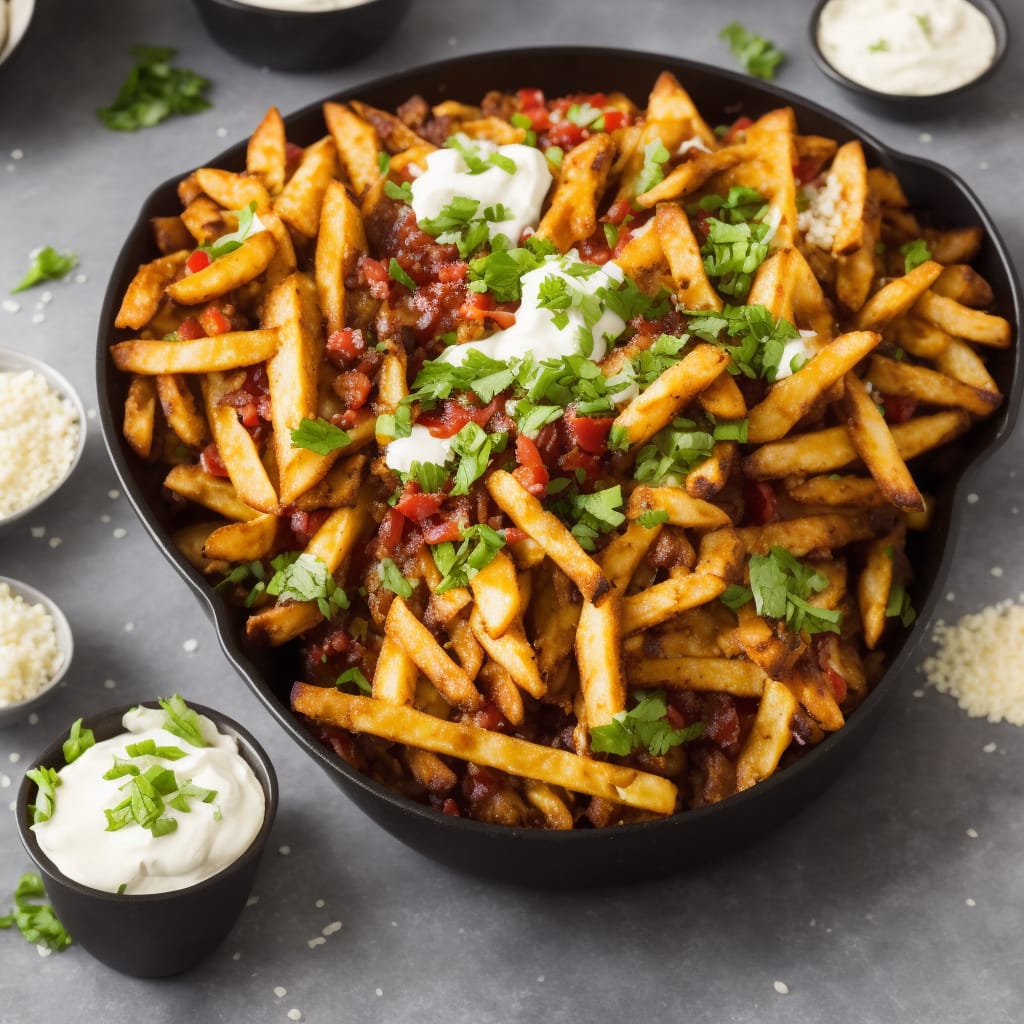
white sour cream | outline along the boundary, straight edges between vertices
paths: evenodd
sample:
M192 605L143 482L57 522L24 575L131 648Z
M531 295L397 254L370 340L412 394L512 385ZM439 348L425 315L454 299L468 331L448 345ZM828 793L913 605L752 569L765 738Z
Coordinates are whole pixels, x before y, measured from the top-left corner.
M577 328L584 326L584 315L576 308L567 309L568 323L561 329L554 324L553 311L539 305L541 283L553 276L565 282L569 290L593 296L601 287L613 288L625 278L621 268L613 262L608 262L586 277L571 276L566 269L580 262L574 249L565 256L550 256L543 265L525 274L521 279L522 299L514 325L480 340L447 348L438 359L461 366L470 351L477 350L492 359L506 362L533 354L538 361L582 353ZM388 444L384 461L388 467L399 472L408 472L413 461L443 466L450 458L452 439L435 438L425 427L413 425L411 437L395 439ZM609 346L625 329L625 320L604 306L601 316L592 329L594 343L589 358L596 362L604 358Z
M362 6L375 0L237 0L237 2L250 6L289 12L320 12Z
M498 234L504 235L516 246L524 229L538 225L543 202L553 180L546 158L537 148L518 144L498 146L485 140L471 140L461 135L462 142L485 159L496 153L516 164L512 173L498 166L491 166L481 173L472 174L462 155L455 149L444 148L431 152L426 159L426 169L412 181L412 208L418 221L435 218L456 197L472 199L479 201L478 216L482 218L485 209L502 204L510 214L509 219L488 223L489 237L493 239Z
M815 332L802 330L799 337L786 342L781 356L775 378L776 381L789 377L817 354L818 349L816 342L818 336ZM796 362L796 367L792 366Z
M216 874L243 854L261 829L266 812L263 788L239 752L235 738L218 732L214 723L204 716L198 716L207 747L195 747L163 728L167 716L162 710L139 707L126 712L122 720L126 733L95 744L60 771L53 815L48 821L32 826L42 850L68 878L94 889L116 893L121 888L129 895L165 892L184 888ZM115 807L128 795L120 789L130 778L103 779L116 758L127 759L126 745L152 738L158 746L176 746L187 755L175 761L145 756L131 759L143 772L153 763L173 770L178 780L216 791L216 797L209 804L190 799L187 814L165 805L164 816L178 820L176 831L158 837L134 822L116 831L108 831L104 811Z
M822 10L818 25L818 43L829 64L852 80L882 93L913 96L946 93L977 78L992 64L996 49L995 33L989 19L968 0L832 0Z

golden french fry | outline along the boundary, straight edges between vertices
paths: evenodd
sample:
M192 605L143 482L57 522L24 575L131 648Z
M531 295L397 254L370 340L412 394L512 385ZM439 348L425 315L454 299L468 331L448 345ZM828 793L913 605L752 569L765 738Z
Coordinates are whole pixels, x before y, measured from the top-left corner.
M614 593L598 607L586 601L583 605L576 634L575 647L585 711L586 724L589 729L608 724L615 715L625 710L626 689L622 671L621 638L622 599Z
M470 581L470 586L477 609L490 637L497 638L502 636L521 615L520 594L517 582L515 564L505 552L499 550L490 563L478 572Z
M906 350L909 354L918 358L935 359L948 349L953 340L947 333L911 314L907 314L891 322L886 329L886 338Z
M700 393L699 400L703 409L719 420L740 420L747 416L747 405L742 393L732 376L726 373L718 376Z
M576 585L585 599L599 605L610 591L610 584L592 558L583 550L567 528L557 517L543 509L540 502L526 491L512 475L503 471L496 471L487 479L487 487L495 501L517 526L535 540Z
M1012 340L1012 330L1010 324L1005 318L973 309L945 296L927 290L917 299L914 310L921 318L953 336L980 344L998 348L1008 348Z
M512 726L521 726L525 718L525 709L522 693L516 685L511 675L497 662L489 661L480 670L478 679L483 693L496 705Z
M328 334L344 328L346 324L346 312L345 279L353 270L358 257L367 251L365 232L358 209L349 197L344 185L337 181L330 181L324 194L315 257L315 268L317 288Z
M479 607L475 607L470 615L469 624L477 641L489 657L507 671L518 687L535 697L543 696L547 688L537 666L534 652L526 637L521 620L517 619L496 638L490 633Z
M802 557L814 551L825 550L834 551L848 544L873 538L879 531L878 519L869 511L857 511L847 515L831 513L801 517L760 526L742 527L736 531L750 553L765 555L774 546L783 547L796 557Z
M343 104L327 102L323 106L324 119L335 143L340 162L357 196L361 197L382 176L378 164L378 154L382 148L381 141L374 127Z
M498 733L440 719L408 707L389 704L297 682L292 688L291 703L295 710L313 720L403 743L503 770L511 774L540 781L662 814L670 814L676 809L677 789L671 781L628 767L594 760Z
M763 696L753 726L740 754L736 767L736 785L738 791L742 791L767 778L774 772L791 739L790 723L798 707L797 700L784 684L769 679L765 683Z
M697 152L668 172L660 182L634 198L638 207L648 209L665 201L683 199L698 191L712 176L735 166L749 156L749 150L742 146L734 146L712 152Z
M694 573L686 576L671 578L623 599L621 635L626 636L661 623L683 611L704 604L717 598L727 587L726 581L716 576L704 573Z
M729 582L739 582L742 578L742 572L746 549L737 531L731 525L720 529L714 529L704 534L700 541L699 558L694 568L695 575L709 574Z
M111 346L111 354L116 367L120 370L147 375L186 373L202 373L231 370L256 364L270 357L278 346L277 332L272 330L229 332L228 333L189 341L150 341L140 340L121 342Z
M687 216L680 206L668 203L660 203L656 211L655 224L663 252L667 260L675 286L676 302L689 309L705 309L722 310L722 301L707 278L699 245L694 236Z
M599 133L570 150L564 159L559 180L547 211L542 218L536 230L537 237L550 240L561 252L565 252L578 242L590 236L597 228L597 204L605 189L612 164L614 145L611 135Z
M571 600L572 584L556 567L545 573L530 606L532 624L531 636L539 670L547 685L549 693L560 690L568 674L575 637L582 607L580 602Z
M618 254L615 261L626 276L632 279L644 294L655 296L663 289L671 291L674 285L670 268L665 254L663 250L659 233L652 229L634 234Z
M460 663L472 680L477 680L484 666L485 652L477 640L467 616L459 615L450 620L447 624L450 640L448 645L456 654ZM513 689L516 684L512 683Z
M396 596L388 613L385 628L386 634L395 638L405 652L450 704L465 710L477 710L483 705L483 699L469 675L450 658L419 619L415 616L401 597Z
M197 243L203 244L211 242L229 230L224 217L224 212L218 204L205 195L198 195L186 205L181 215L181 221Z
M838 206L839 214L839 224L835 232L832 248L834 256L849 254L861 246L863 240L865 203L867 198L867 170L862 146L859 141L853 140L840 146L831 165L830 173L839 183L841 200Z
M896 318L908 312L926 292L942 272L942 266L932 259L921 264L903 276L892 279L869 298L855 316L856 327L861 330L880 330Z
M197 449L204 445L209 435L205 419L197 408L194 396L184 376L179 374L160 374L155 377L156 392L159 398L165 419L179 439L190 447Z
M799 371L773 384L763 401L750 410L748 420L748 442L763 443L781 438L822 399L826 391L881 342L881 335L870 331L859 331L840 335L814 355Z
M190 524L175 531L172 536L175 545L194 568L208 576L220 575L230 570L229 562L218 559L210 559L203 556L203 549L206 538L221 525L217 522L199 522Z
M271 106L248 142L246 156L246 168L249 174L259 177L270 195L277 195L284 185L286 166L286 144L284 122L277 107Z
M215 168L200 168L193 172L199 189L225 210L235 210L244 208L255 201L257 212L270 207L270 197L261 179L254 175L243 175Z
M391 154L400 153L414 146L421 145L425 141L396 115L358 100L351 100L351 106L358 116L373 126L385 151Z
M977 308L991 306L995 300L993 289L983 277L969 265L961 263L947 265L937 280L933 283L931 290L936 294L949 298L966 306Z
M950 339L949 345L940 353L935 356L935 365L942 373L971 387L998 396L998 386L986 368L983 360L971 346L956 339Z
M873 479L855 476L837 476L816 476L787 489L790 497L802 503L835 506L866 507L876 507L886 503L887 499Z
M599 556L599 564L612 585L620 592L625 592L639 565L660 533L661 527L659 523L651 527L645 527L635 521L631 521L623 533L615 535Z
M999 393L965 384L942 373L920 366L875 355L872 359L866 379L872 386L883 394L911 397L925 404L946 407L957 407L981 417L991 414L1001 403L1002 397Z
M708 502L692 497L680 487L650 487L642 485L634 489L625 508L628 519L636 519L646 512L656 510L665 512L668 516L667 522L672 525L689 528L716 528L730 523L730 518L724 510Z
M902 548L903 536L901 531L897 530L878 539L868 546L866 562L857 580L857 599L864 632L864 641L870 651L875 649L883 633L886 622L886 610L894 577L894 556L896 547Z
M244 562L267 558L272 554L277 536L279 519L271 514L262 514L246 521L229 523L218 528L207 537L203 549L203 555L208 558L224 560L228 562Z
M131 448L141 457L145 459L151 455L155 424L155 415L157 400L156 388L152 378L135 374L130 381L125 402L122 433Z
M761 668L749 661L716 657L667 657L632 661L626 665L630 685L645 687L666 687L685 690L728 693L736 697L759 698L763 693L767 677Z
M298 264L290 231L283 221L272 211L268 210L261 213L260 220L266 230L273 236L276 246L270 261L260 280L265 291L270 291L282 280L294 272Z
M708 502L725 487L734 468L739 463L739 448L737 442L716 442L709 458L696 466L687 474L685 482L686 493L693 498Z
M163 482L163 486L173 493L205 507L232 521L243 522L254 519L261 514L241 500L230 480L211 476L198 465L178 464L169 471Z
M386 635L381 646L372 682L373 697L386 703L398 705L411 705L415 695L418 669L415 663L408 655L400 643L392 636Z
M865 386L855 374L849 372L845 379L844 409L847 417L847 428L854 446L883 494L897 508L911 510L923 509L923 500L911 474L899 452L899 447L888 425Z
M961 228L940 230L926 229L920 233L924 237L935 260L945 265L959 263L969 263L977 257L984 237L983 229L977 225Z
M300 164L274 203L274 212L297 233L308 238L316 237L318 230L322 204L326 190L337 169L337 159L335 143L329 135L305 148Z
M160 258L140 266L126 292L115 321L115 327L139 330L147 325L156 314L164 298L164 290L182 271L189 252L181 251Z
M546 828L556 830L571 830L575 823L572 814L563 797L552 787L545 783L534 780L524 780L524 795L528 803L543 814Z
M262 230L251 236L237 249L219 258L203 269L171 283L166 288L166 295L177 303L189 306L207 303L253 280L265 271L275 253L276 245L272 232Z
M613 424L613 429L625 430L630 445L642 444L671 422L686 405L724 371L729 361L729 355L721 348L703 343L698 345L681 360L668 368L645 390L620 411Z

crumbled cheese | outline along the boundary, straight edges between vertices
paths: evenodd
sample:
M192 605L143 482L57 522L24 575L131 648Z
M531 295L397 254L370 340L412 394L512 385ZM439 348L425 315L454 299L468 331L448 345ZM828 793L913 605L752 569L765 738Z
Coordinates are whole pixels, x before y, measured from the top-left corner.
M80 429L75 411L70 402L52 389L44 377L32 370L0 373L0 517L10 515L28 505L62 478L74 459Z
M806 190L811 197L809 208L798 214L798 227L805 235L805 241L826 250L831 249L835 235L841 224L842 210L842 197L840 181L834 174L828 173L823 188Z
M1021 666L1024 649L1024 606L1007 600L964 617L951 626L940 620L935 627L932 638L937 652L923 663L930 684L940 692L950 694L971 717L984 717L993 722L1005 720L1015 725L1024 726L1024 671Z
M42 605L30 605L19 595L14 594L8 584L0 582L0 707L26 700L39 693L60 668L63 658L58 646L53 619Z
M342 929L342 921L334 921L323 928L321 934L325 937L329 937Z
M789 988L787 984L779 979L773 982L773 987L776 993L783 995L789 994Z

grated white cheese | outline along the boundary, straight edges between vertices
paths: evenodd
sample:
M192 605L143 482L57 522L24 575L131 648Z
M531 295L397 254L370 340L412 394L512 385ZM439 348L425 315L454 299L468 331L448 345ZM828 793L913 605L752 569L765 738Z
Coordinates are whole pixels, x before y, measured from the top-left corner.
M0 582L0 707L27 700L39 693L60 668L63 657L59 649L53 619L42 605L30 605L19 595L14 594L8 584Z
M1024 649L1024 606L1007 600L963 617L951 626L939 619L931 636L937 650L923 665L929 681L938 691L953 696L970 717L986 717L991 722L1005 721L1024 727L1024 669L1021 662Z
M27 506L62 478L74 459L80 427L72 404L52 389L44 377L32 370L0 373L0 517L10 515Z
M811 196L810 206L798 214L798 227L805 235L805 241L826 250L831 249L835 235L841 224L842 210L842 195L840 182L837 176L829 172L823 187L819 189L806 188L806 192Z

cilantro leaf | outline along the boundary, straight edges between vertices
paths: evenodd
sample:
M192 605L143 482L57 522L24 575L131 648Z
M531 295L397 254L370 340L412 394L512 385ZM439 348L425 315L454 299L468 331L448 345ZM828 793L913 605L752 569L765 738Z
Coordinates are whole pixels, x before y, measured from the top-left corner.
M668 512L663 509L650 509L645 511L638 516L636 521L643 527L647 529L651 529L668 521L670 517Z
M667 720L667 708L664 690L650 691L636 691L632 696L638 701L631 710L617 713L609 724L591 728L591 747L594 752L627 756L637 750L645 750L656 756L664 756L672 748L695 739L703 734L703 724L699 722L684 728L674 729Z
M710 457L714 444L714 437L706 431L698 429L694 421L679 418L653 436L648 444L638 451L633 475L638 481L654 485L663 484L682 486L686 475L693 467Z
M773 546L767 555L755 555L750 558L749 569L750 585L757 613L782 621L794 632L804 631L809 633L828 632L838 633L842 616L841 611L814 607L806 599L828 587L828 580L823 574L804 565L784 548Z
M215 260L236 250L253 234L253 230L257 223L256 216L256 201L254 200L242 208L232 212L237 216L238 224L236 231L223 235L212 242L200 244L199 248L210 256L211 260Z
M62 748L65 761L68 765L74 761L90 747L95 744L95 737L92 730L82 728L83 719L79 718L72 725L68 738L64 742Z
M11 914L0 917L0 930L16 926L26 940L33 945L44 946L58 952L66 948L72 940L50 905L36 901L46 896L41 875L30 872L21 875L14 893L14 908Z
M411 292L415 292L417 288L416 283L405 270L395 257L391 257L388 268L388 274L391 279L407 288Z
M748 30L737 21L733 21L719 32L719 37L728 43L733 54L748 73L763 80L773 80L777 66L784 60L784 55L771 41Z
M690 318L689 331L698 338L725 347L731 357L729 372L735 375L740 373L753 379L761 378L771 382L775 379L786 342L799 337L799 333L793 324L781 317L776 319L764 305L725 306L721 312L702 310L680 309L681 313Z
M163 728L174 735L178 736L193 746L200 747L209 746L203 735L198 714L188 706L183 697L175 693L170 699L158 698L159 706L167 713Z
M469 422L452 438L451 451L458 459L451 496L467 494L472 484L483 475L487 468L492 454L504 449L507 439L507 434L488 434L477 424Z
M325 456L350 444L351 439L348 433L328 421L321 418L313 419L303 418L297 428L292 429L290 433L292 446L313 451L318 454Z
M623 506L623 497L620 485L616 485L588 494L579 494L558 503L558 511L562 512L564 517L573 521L571 532L583 548L588 551L595 550L597 538L601 535L615 529L625 521L625 516L621 510Z
M724 294L741 299L749 293L754 273L767 257L769 249L770 224L763 220L744 220L737 216L726 221L710 216L704 223L707 233L700 249L706 273L713 279L717 289ZM731 213L736 214L744 206L732 206ZM758 212L762 215L767 212L768 208L765 204Z
M53 280L62 278L76 266L78 257L72 252L61 253L50 246L46 246L39 249L32 254L30 267L20 282L10 290L12 294L25 290L45 280Z
M266 585L266 592L282 599L303 602L315 601L323 617L329 620L337 611L349 607L349 600L343 589L337 585L333 575L325 562L314 554L302 553L292 561L280 568Z
M438 595L465 585L481 570L492 562L497 553L506 546L506 539L503 533L499 532L484 524L478 524L461 529L462 541L458 548L450 542L433 545L431 550L435 563L443 578L435 590Z
M894 583L890 589L885 612L886 617L894 617L900 619L904 627L908 627L916 620L916 612L912 606L910 595L902 584Z
M37 788L36 803L29 806L28 810L32 813L34 825L50 820L55 810L56 795L55 791L61 784L60 776L55 769L40 766L26 771L26 776L32 781L36 783Z
M381 584L386 589L405 599L410 598L419 580L412 582L405 578L393 560L389 558L383 558L378 565L378 573Z
M391 199L409 204L412 202L412 190L410 181L399 184L389 180L384 183L385 194Z
M918 266L932 259L932 254L925 240L919 238L900 246L900 252L904 257L904 267L905 273L909 273Z
M112 104L97 111L100 120L110 129L120 131L134 131L155 125L174 114L193 114L209 108L211 103L203 96L211 82L190 70L172 67L170 63L178 51L168 47L136 46L129 51L137 60Z
M354 685L359 692L366 694L372 694L372 686L358 667L353 666L339 675L335 681L335 688L341 688L348 685Z

